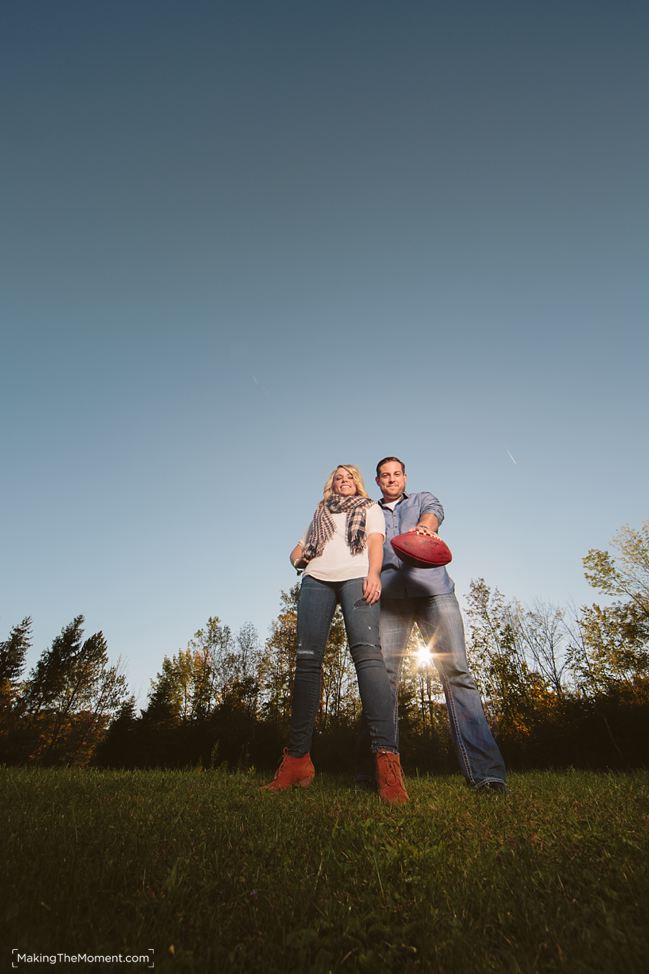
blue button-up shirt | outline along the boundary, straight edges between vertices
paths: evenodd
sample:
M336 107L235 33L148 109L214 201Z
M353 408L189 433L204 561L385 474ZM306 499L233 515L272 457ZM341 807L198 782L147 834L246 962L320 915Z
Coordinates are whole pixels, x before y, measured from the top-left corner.
M443 566L425 568L413 567L405 564L396 554L390 543L390 539L416 527L422 514L431 513L435 515L440 525L444 518L443 508L439 500L432 494L426 491L412 494L403 494L392 511L382 499L378 502L384 512L386 527L383 564L381 578L383 596L389 598L405 598L447 594L454 592L454 583Z

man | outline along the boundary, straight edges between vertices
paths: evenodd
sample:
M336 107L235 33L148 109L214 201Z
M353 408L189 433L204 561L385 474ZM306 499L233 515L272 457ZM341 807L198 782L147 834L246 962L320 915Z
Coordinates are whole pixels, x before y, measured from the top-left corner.
M407 566L395 553L390 543L391 538L411 530L426 535L436 535L444 517L443 509L438 499L428 492L406 493L407 478L404 463L397 457L385 457L376 466L376 482L383 496L379 503L384 512L386 527L382 574L380 634L383 653L395 696L395 720L398 734L397 693L401 668L413 625L417 624L424 642L430 646L445 694L451 731L461 771L474 789L505 791L506 773L504 761L486 721L478 691L467 664L463 623L452 580L443 566L423 568Z

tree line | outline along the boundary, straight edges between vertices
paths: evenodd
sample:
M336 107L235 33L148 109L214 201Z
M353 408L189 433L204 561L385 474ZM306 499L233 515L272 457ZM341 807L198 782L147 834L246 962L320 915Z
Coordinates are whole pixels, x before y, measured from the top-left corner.
M22 619L0 645L0 763L124 767L271 768L286 741L295 661L298 585L281 594L280 610L263 645L253 625L246 624L236 633L214 616L175 655L165 656L139 714L119 664L111 664L102 632L84 638L82 615L66 625L25 678L25 659L31 644L31 619ZM578 767L624 768L646 766L649 735L649 520L639 529L623 528L612 541L613 553L592 548L583 560L587 580L609 600L572 610L541 603L528 607L490 587L483 579L472 580L464 608L470 666L482 693L487 716L511 768ZM443 694L432 660L414 635L399 693L402 761L409 770L445 772L456 769ZM313 750L320 767L352 770L355 765L360 702L340 611L336 612L324 659L321 699Z

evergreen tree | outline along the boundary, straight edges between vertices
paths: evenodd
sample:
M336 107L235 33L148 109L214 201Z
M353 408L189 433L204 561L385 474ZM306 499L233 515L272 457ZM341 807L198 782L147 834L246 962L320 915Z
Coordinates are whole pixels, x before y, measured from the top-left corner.
M94 758L94 763L106 767L117 767L128 768L137 767L141 756L138 747L138 720L136 713L135 699L131 694L121 705L116 715L109 725L106 735L97 747Z
M7 640L0 642L0 712L12 709L15 705L20 692L19 679L24 668L26 655L31 645L31 628L32 622L30 617L26 617L19 623L13 627Z
M83 640L83 616L78 616L54 639L50 648L43 652L29 678L24 696L26 716L30 726L32 740L31 759L48 763L60 761L85 763L101 737L111 716L118 710L127 693L126 681L118 665L109 665L106 640L100 631Z
M31 619L26 617L12 629L7 640L0 643L0 763L13 763L20 761L26 746L23 730L24 721L20 721L23 707L22 688L20 679L25 663L25 657L31 643Z
M57 706L69 685L74 682L73 674L76 660L79 656L83 631L83 616L79 615L69 624L63 628L59 636L55 637L50 648L43 652L28 679L25 692L25 706L28 713L34 715L42 711Z

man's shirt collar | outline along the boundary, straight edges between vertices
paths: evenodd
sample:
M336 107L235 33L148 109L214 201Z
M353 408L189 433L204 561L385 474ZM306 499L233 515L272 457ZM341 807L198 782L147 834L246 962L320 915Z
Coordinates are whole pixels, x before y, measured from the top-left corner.
M396 502L386 502L383 497L377 502L381 507L385 507L389 503L395 503L397 504L404 500L408 498L409 495L405 492L403 492Z

